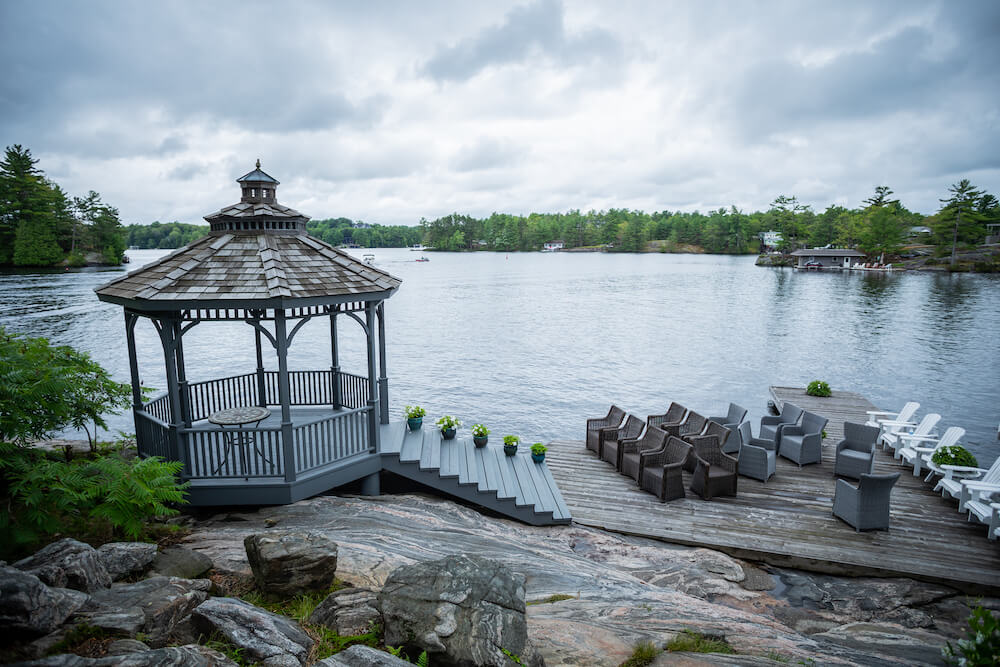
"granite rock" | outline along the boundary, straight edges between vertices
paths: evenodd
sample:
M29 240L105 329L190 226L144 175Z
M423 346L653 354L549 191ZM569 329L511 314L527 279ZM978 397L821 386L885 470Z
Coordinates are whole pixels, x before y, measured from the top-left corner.
M97 550L100 558L113 581L143 573L151 564L157 553L158 549L156 544L137 542L117 542L101 545Z
M363 645L354 645L341 652L316 663L317 667L412 667L412 663L393 656L388 653Z
M90 596L77 590L48 587L35 575L7 566L0 566L0 636L10 640L36 637L50 633L89 601Z
M110 589L95 593L93 598L98 607L95 613L110 613L134 609L141 610L144 619L141 628L148 638L147 643L154 648L163 647L170 639L172 631L196 607L207 599L211 583L207 580L190 580L172 577L154 577L139 582L128 584L116 584Z
M174 546L162 549L156 554L151 563L151 571L153 575L158 576L175 577L185 579L198 579L214 567L211 559L203 553L182 547Z
M14 563L14 567L35 575L46 585L61 588L70 588L90 593L110 587L112 580L98 552L89 545L70 538L64 538L48 545L31 556Z
M297 623L285 617L278 615L236 598L212 598L199 605L190 615L196 628L206 635L218 632L229 642L241 649L247 657L264 665L295 665L304 664L314 642Z
M324 626L334 630L338 635L345 636L359 635L368 631L374 623L379 622L381 617L378 607L377 593L369 589L351 587L332 592L315 608L309 618L310 623Z
M236 664L220 652L201 645L186 645L177 647L171 647L112 655L100 658L87 658L69 654L64 654L17 664L24 667L236 667Z
M328 589L335 578L338 548L336 543L319 531L272 531L247 536L244 542L248 561L259 588L266 593L281 596L291 596L300 593Z

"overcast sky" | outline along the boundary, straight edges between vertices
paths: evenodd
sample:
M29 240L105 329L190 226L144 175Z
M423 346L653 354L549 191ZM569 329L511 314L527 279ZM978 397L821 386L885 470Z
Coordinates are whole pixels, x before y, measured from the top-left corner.
M260 157L264 170L281 181L279 201L315 218L342 216L385 224L412 224L453 212L481 215L616 207L701 211L729 205L764 211L778 194L793 195L819 212L833 203L855 208L881 184L889 185L909 209L933 214L949 186L963 177L1000 197L1000 1L950 2L658 2L529 0L525 2L192 2L1 0L0 5L0 141L29 147L48 176L76 196L92 188L121 210L123 222L193 221L239 199L235 181Z

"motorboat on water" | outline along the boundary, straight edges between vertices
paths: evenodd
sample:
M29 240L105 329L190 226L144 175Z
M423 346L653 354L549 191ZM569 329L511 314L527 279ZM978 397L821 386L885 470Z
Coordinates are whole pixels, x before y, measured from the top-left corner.
M428 262L430 261L427 257L422 255L422 256L416 259L415 261L418 262Z
M370 253L363 254L363 260L365 264L369 265L373 265L375 262L375 255Z

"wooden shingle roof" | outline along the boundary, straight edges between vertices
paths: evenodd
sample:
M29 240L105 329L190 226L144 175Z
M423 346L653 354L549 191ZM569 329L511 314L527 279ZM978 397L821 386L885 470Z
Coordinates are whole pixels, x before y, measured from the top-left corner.
M152 264L118 278L96 289L99 299L148 310L170 310L188 308L255 307L288 307L304 301L312 304L385 299L401 285L401 280L377 268L370 266L319 240L302 233L252 233L224 232L202 238Z

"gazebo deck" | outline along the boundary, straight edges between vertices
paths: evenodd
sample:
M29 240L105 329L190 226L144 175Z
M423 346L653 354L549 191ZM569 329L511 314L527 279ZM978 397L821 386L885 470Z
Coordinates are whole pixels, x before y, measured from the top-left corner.
M771 388L779 402L792 396L799 407L831 417L822 463L802 467L778 456L776 475L767 483L740 476L737 497L717 497L707 502L689 492L685 498L661 503L587 449L582 441L556 440L549 444L548 466L576 523L613 531L720 550L737 557L779 565L841 574L905 576L943 583L972 592L1000 591L1000 547L986 538L986 526L969 522L957 510L957 502L934 493L931 485L878 449L875 473L903 472L892 492L890 531L858 532L832 515L834 489L833 452L845 419L864 422L864 409L874 409L863 397L841 393L832 400L806 397L801 389ZM684 473L686 489L690 487L690 474Z

